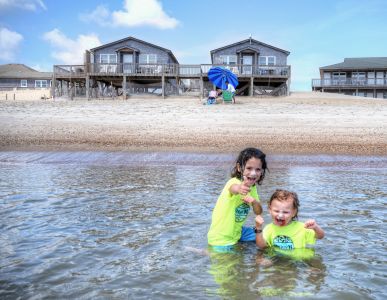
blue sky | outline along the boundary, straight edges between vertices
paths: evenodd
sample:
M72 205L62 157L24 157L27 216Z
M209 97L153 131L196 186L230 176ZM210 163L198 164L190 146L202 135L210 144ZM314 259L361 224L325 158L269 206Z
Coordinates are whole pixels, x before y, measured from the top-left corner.
M288 61L292 68L292 77L291 90L296 91L311 91L311 78L319 78L319 67L341 62L346 57L387 57L387 0L358 0L278 0L274 1L246 0L233 1L225 0L116 0L107 1L97 0L0 0L0 64L11 63L22 63L41 71L52 71L53 64L82 64L84 50L131 36L171 50L181 64L210 64L210 51L217 48L246 39L251 35L254 39L291 52Z

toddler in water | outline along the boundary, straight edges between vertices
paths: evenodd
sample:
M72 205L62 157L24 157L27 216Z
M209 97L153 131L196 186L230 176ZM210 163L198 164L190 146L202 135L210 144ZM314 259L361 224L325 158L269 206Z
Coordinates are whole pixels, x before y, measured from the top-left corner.
M231 174L231 179L227 182L220 195L216 203L212 216L212 222L208 234L208 244L211 246L229 247L234 245L240 241L256 241L254 228L243 227L251 206L253 207L254 212L258 215L262 213L262 209L257 190L257 185L261 184L265 176L267 166L264 153L255 148L246 148L238 156Z
M298 217L299 200L296 193L283 190L276 190L269 200L268 206L269 212L272 218L272 223L266 225L262 232L261 228L264 222L262 216L256 216L255 220L257 232L256 239L256 243L259 248L263 249L267 247L273 247L274 249L287 250L292 250L301 248L305 248L309 244L315 244L316 239L321 239L325 236L323 229L321 229L315 220L310 219L304 223L297 221Z

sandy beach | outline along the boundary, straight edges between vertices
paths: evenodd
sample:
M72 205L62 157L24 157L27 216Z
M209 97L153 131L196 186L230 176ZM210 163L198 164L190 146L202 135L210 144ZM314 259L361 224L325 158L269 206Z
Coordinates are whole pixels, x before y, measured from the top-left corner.
M0 101L0 149L4 151L9 150L77 150L176 151L203 152L235 152L246 146L256 146L269 153L308 154L315 153L330 154L387 155L387 100L355 97L340 95L309 92L295 92L286 97L262 98L238 97L235 105L231 104L203 105L199 98L156 98L132 97L127 100L84 100Z

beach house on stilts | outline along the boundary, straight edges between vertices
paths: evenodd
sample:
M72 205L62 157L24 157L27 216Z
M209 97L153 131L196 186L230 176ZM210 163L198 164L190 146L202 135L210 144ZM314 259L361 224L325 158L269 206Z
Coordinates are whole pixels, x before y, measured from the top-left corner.
M143 41L133 37L128 37L123 39L100 46L86 51L84 61L84 65L58 65L54 66L54 77L55 89L54 94L57 96L67 95L70 97L86 96L88 98L113 97L122 96L125 98L132 94L153 94L165 96L166 90L176 88L175 75L178 64L177 60L171 51L162 47Z
M211 56L212 65L220 65L228 68L238 76L239 82L237 89L237 95L257 96L266 95L276 96L289 94L290 88L291 69L287 62L287 58L290 52L264 43L251 38L215 49L210 52Z

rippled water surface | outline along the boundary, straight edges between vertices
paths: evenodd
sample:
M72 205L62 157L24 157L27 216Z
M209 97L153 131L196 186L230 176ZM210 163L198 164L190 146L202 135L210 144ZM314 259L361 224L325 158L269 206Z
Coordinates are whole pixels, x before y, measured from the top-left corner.
M270 172L260 188L261 199L266 200L276 187L297 191L301 200L300 221L314 217L326 231L326 238L317 242L314 257L300 260L272 256L257 249L253 243L241 244L234 253L206 253L207 245L206 235L210 222L212 209L232 167L233 155L165 153L49 152L0 152L0 299L39 299L44 298L67 299L79 298L86 299L169 299L174 298L197 299L257 299L290 298L317 299L386 299L386 250L387 157L317 156L267 156ZM265 221L270 221L264 204ZM248 224L253 224L253 215L249 215Z

